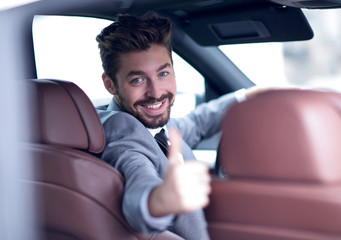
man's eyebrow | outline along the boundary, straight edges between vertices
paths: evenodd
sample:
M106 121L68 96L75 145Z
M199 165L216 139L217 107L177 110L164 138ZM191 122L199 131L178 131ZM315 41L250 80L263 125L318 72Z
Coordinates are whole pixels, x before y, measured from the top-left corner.
M127 74L127 78L128 77L139 75L144 75L146 74L142 71L131 71Z
M168 63L166 63L162 65L158 68L157 72L158 71L160 71L168 67L170 67L172 66Z
M127 74L127 78L128 77L139 75L145 75L145 72L141 71L131 71ZM162 65L157 69L157 73L158 72L168 67L171 67L171 64L170 63L166 63Z

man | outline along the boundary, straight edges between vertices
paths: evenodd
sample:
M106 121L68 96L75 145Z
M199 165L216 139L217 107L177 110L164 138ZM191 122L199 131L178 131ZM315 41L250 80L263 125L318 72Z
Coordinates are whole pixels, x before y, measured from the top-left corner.
M168 229L186 239L208 239L206 224L202 210L209 202L210 180L208 169L205 165L197 161L186 161L194 159L191 149L203 138L208 137L219 131L219 124L227 108L237 101L234 94L229 94L201 106L185 118L179 119L169 119L171 107L174 101L176 89L175 77L173 68L171 40L171 24L169 20L153 14L147 14L141 18L130 15L119 15L116 21L105 29L97 36L104 72L102 76L104 86L113 95L113 99L106 110L99 111L99 115L103 124L106 135L106 146L102 154L101 158L112 165L121 172L125 179L125 190L123 200L123 213L129 224L136 230L146 232L159 232ZM162 129L167 133L171 132L170 140L171 144L169 152L164 153L153 136ZM177 129L181 134L182 140L177 132L170 129ZM182 158L186 160L184 164Z

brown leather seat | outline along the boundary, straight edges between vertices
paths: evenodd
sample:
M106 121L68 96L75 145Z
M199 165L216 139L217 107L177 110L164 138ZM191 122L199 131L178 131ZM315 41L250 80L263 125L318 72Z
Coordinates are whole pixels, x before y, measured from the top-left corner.
M167 231L161 234L142 234L131 229L126 222L121 211L121 204L124 185L124 180L120 173L108 164L95 156L103 150L105 143L104 131L94 107L82 90L72 83L54 80L34 80L30 82L37 93L32 96L32 113L36 124L32 132L32 139L23 145L24 150L28 152L28 158L35 171L32 175L24 176L24 182L33 187L37 194L36 201L39 212L38 227L42 239L55 239L59 240L80 239L98 239L102 240L121 239L182 239Z
M341 96L335 93L318 91L298 90L274 90L239 104L234 105L228 112L223 123L223 134L219 150L222 172L227 175L226 179L214 180L210 204L206 211L209 231L212 239L231 239L235 240L246 239L268 239L295 240L299 239L322 240L341 239Z

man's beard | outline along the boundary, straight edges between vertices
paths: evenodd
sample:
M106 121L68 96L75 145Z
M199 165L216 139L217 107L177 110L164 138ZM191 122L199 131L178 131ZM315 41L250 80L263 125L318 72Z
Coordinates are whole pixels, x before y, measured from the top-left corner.
M125 104L126 102L122 96L121 96L118 91L117 94L118 98L117 98L119 106L121 110L129 113L135 117L137 119L147 128L153 129L165 126L168 121L170 117L170 113L173 102L171 102L173 98L173 94L169 93L161 96L159 99L153 98L152 97L141 100L134 103L134 107L136 108L136 106L141 105L146 105L164 101L166 99L168 99L169 105L165 113L155 116L150 116L147 118L142 114L138 112L134 112L131 108L131 107Z

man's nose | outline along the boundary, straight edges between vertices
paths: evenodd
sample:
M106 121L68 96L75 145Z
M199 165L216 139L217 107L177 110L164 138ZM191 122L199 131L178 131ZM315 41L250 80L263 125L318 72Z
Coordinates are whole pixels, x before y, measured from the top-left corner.
M158 80L152 80L148 81L148 82L146 94L148 97L152 97L156 99L160 98L162 94L161 85Z

